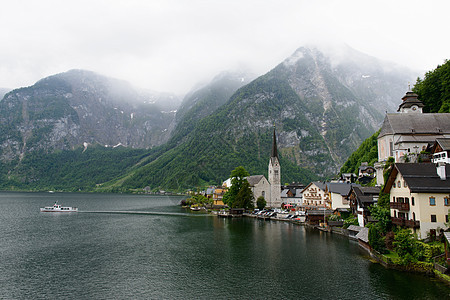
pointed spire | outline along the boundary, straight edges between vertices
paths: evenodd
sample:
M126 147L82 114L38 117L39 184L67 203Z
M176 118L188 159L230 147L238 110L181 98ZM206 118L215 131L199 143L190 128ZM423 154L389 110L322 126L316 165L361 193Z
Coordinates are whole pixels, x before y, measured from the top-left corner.
M273 136L273 140L272 151L271 157L277 157L278 159L278 154L276 141L275 126L274 124Z

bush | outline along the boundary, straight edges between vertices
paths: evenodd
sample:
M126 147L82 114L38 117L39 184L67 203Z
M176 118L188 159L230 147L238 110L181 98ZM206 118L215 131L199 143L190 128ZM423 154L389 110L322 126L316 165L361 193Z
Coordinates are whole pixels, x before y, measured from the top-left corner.
M351 225L359 226L359 223L357 218L351 216L344 220L344 223L343 228L347 228Z
M395 250L398 254L404 264L406 264L417 260L418 253L417 248L417 242L410 230L406 229L400 229L395 235L393 243Z
M266 205L266 201L264 197L262 196L261 196L257 198L256 204L258 209L260 210L264 209Z
M370 224L369 229L368 240L369 238L369 245L375 250L383 254L386 253L385 240L380 231L378 227L372 224Z
M441 244L430 244L424 243L420 241L416 241L416 253L418 260L426 262L433 262L432 258L439 255L443 253L443 248L442 250Z

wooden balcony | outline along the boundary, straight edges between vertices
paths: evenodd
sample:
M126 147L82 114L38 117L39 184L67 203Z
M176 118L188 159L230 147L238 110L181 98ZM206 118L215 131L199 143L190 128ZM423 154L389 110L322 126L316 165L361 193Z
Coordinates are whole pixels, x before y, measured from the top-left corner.
M396 209L404 211L408 211L410 210L410 206L409 203L392 202L390 202L390 208L392 209Z
M408 220L403 219L399 218L396 218L392 217L391 219L393 224L396 225L411 228L420 228L420 221Z

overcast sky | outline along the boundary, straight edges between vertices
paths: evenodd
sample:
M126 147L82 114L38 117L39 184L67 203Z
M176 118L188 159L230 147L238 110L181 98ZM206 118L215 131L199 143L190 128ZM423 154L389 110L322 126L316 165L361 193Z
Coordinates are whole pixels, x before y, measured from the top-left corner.
M0 87L14 88L31 85L41 78L75 68L91 70L109 76L126 80L139 87L184 94L196 83L209 80L220 71L245 67L261 75L270 70L304 44L328 41L345 43L359 51L415 69L429 71L450 58L449 18L450 0L371 1L271 0L138 0L16 0L3 2L0 7Z

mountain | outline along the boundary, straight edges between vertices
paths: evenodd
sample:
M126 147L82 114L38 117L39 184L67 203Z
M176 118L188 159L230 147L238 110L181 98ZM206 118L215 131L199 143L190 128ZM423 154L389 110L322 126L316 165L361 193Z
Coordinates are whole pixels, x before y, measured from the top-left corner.
M175 131L172 134L172 139L178 141L192 131L196 123L201 119L210 115L229 100L229 99L237 89L247 84L256 77L254 75L248 72L240 71L230 72L232 71L224 71L213 78L211 82L190 92L184 97L183 101L177 111L174 124Z
M3 100L4 95L10 91L11 91L11 89L5 88L0 88L0 102L2 98Z
M329 56L316 48L303 47L269 72L237 90L227 103L208 116L195 123L195 128L178 143L174 142L164 146L162 151L152 156L147 157L143 167L130 174L123 183L128 188L136 188L143 185L160 186L176 189L212 182L218 183L227 177L236 166L242 165L252 174L267 174L267 163L270 152L272 127L276 126L281 157L283 182L288 182L293 180L307 182L313 178L334 176L348 157L363 141L378 129L383 117L380 107L394 107L404 93L406 83L414 77L413 72L407 70L403 72L371 57L355 52L352 57L338 60ZM390 94L395 89L395 95Z
M74 149L83 145L96 144L107 146L114 146L121 145L132 148L150 148L165 143L169 137L168 128L174 119L176 107L180 104L173 95L148 92L136 89L126 82L106 77L89 71L79 70L73 70L45 78L32 86L14 90L5 95L0 104L0 156L2 160L10 161L17 158L21 159L28 153L39 150L48 153L58 150Z
M57 185L59 189L73 190L76 181L76 190L121 191L146 187L180 190L206 184L220 184L235 167L242 165L252 174L266 174L271 149L273 126L276 127L281 164L282 182L300 181L305 183L337 174L340 166L359 145L379 128L385 110L395 109L406 89L406 83L417 77L413 72L398 68L348 48L337 52L303 46L268 73L248 83L240 74L223 74L214 79L211 83L188 94L175 115L175 105L162 109L157 96L133 89L129 84L86 71L75 70L42 79L33 86L9 92L0 103L0 156L2 161L0 187L7 189L20 188L48 189ZM111 146L122 145L127 147L108 148L96 146L82 147L85 143Z

